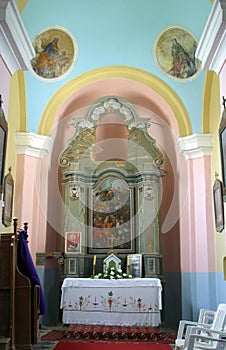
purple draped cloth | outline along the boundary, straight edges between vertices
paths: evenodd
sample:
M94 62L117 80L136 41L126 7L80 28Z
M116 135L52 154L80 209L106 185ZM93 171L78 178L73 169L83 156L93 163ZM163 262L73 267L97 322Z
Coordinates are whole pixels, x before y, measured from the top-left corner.
M18 237L18 241L17 264L20 272L30 279L31 283L32 286L37 285L40 287L40 295L39 304L40 314L43 315L46 313L46 309L44 297L41 285L40 280L35 267L31 256L30 253L27 242L27 238L28 236L26 231L25 230L21 230L17 232L19 233Z

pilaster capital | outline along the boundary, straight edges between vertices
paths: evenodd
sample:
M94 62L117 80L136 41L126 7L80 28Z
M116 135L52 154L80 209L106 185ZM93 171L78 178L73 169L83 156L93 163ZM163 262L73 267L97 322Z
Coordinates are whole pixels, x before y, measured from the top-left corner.
M185 137L179 138L177 143L180 151L185 157L188 161L188 159L193 159L211 155L212 151L212 134L194 134Z
M16 150L17 154L23 154L42 159L45 155L49 153L53 142L51 138L47 136L40 135L34 134L36 133L17 132L16 135Z

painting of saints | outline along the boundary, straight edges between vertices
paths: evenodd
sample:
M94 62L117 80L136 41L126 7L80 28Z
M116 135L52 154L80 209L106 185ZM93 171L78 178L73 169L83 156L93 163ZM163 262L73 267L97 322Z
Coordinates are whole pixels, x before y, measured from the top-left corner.
M169 76L174 79L184 81L193 79L200 73L201 69L201 62L195 57L195 53L197 48L198 43L196 39L190 32L185 29L178 26L170 26L161 33L156 41L155 48L155 54L156 62L160 69Z
M110 177L101 182L101 183L94 192L93 197L93 248L106 249L106 248L129 249L131 248L131 223L130 216L131 218L130 203L130 192L126 183L116 178Z
M37 36L33 43L35 51L35 56L31 61L31 65L33 72L42 78L47 79L54 79L58 78L68 72L72 65L75 61L77 51L76 42L67 32L61 29L54 28L50 28Z

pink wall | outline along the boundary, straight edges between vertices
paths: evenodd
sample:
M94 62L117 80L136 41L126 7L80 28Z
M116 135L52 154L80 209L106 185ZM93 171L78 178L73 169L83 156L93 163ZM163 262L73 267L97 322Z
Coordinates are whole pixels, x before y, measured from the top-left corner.
M14 216L18 218L18 221L21 227L24 221L28 221L29 248L34 262L36 259L36 252L41 252L46 251L46 228L48 219L47 216L47 197L49 196L48 189L48 179L49 161L48 156L42 159L34 157L19 154L17 157L17 168L15 186L15 194Z
M183 253L181 260L181 272L215 272L215 236L212 202L211 167L211 157L207 156L195 159L190 159L188 162L188 175L189 179L187 195L188 194L186 205L181 216L181 238L181 250Z
M26 218L29 223L31 236L29 240L33 258L36 252L62 251L62 209L63 203L60 194L60 187L58 158L61 151L66 145L75 132L73 118L84 116L89 103L102 96L115 94L116 86L120 86L120 96L135 104L141 118L149 116L147 111L158 110L159 114L150 115L153 123L150 128L150 133L165 154L166 161L162 168L167 173L163 180L162 217L163 227L162 242L164 271L168 272L191 271L203 272L214 271L214 241L212 236L213 232L213 219L209 213L213 213L210 198L212 194L211 177L211 162L210 157L202 157L186 161L184 156L180 154L177 145L178 135L178 126L175 117L167 104L149 88L143 86L140 90L140 85L135 82L129 82L124 79L111 79L110 84L107 80L98 82L80 90L64 103L58 112L54 122L54 126L52 130L53 146L52 152L45 159L37 159L27 156L18 156L18 167L16 183L17 189L17 203L23 203L23 208L15 207L15 215L19 218ZM22 198L30 198L25 202Z

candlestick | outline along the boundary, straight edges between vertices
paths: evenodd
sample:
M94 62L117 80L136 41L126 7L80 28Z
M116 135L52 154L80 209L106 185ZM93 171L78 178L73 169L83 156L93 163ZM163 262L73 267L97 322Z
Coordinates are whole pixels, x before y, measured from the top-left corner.
M127 257L127 266L130 266L130 258L128 254Z
M95 271L96 261L96 255L94 255L93 260L93 277L95 275Z

